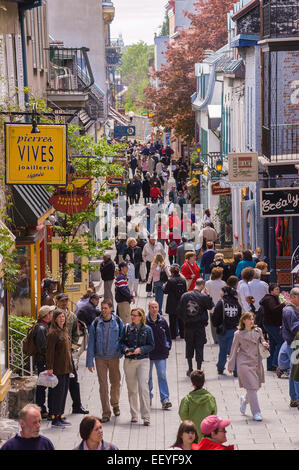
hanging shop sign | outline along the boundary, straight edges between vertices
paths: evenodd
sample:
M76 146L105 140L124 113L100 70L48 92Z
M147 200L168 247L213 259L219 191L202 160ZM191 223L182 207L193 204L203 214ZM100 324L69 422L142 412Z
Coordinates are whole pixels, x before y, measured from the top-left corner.
M39 132L32 133L32 124L19 124L5 123L5 147L6 169L6 184L39 185L45 184L54 185L63 185L67 184L67 125L59 124L38 124L38 128Z
M114 187L122 186L124 183L124 177L122 176L107 176L106 178L106 182L107 186Z
M261 188L260 207L260 213L261 217L274 217L295 216L299 216L299 187L295 188Z
M258 153L250 152L246 153L230 153L228 156L228 177L230 182L241 182L258 181Z
M134 126L118 126L114 127L114 138L128 137L135 136L136 134L136 127Z
M50 204L57 210L63 213L70 215L81 212L86 210L91 202L92 199L91 194L91 178L77 178L70 175L69 182L67 186L59 186L56 188L56 192L49 200Z
M211 191L212 195L217 195L215 196L224 195L230 195L231 193L231 188L229 187L222 187L220 186L220 182L217 182L211 185Z

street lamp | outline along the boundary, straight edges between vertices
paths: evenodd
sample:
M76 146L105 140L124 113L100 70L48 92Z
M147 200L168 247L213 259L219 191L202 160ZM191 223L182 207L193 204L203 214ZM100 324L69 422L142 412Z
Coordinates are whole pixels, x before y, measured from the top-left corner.
M132 122L133 118L135 115L136 114L132 111L131 110L128 114L130 119L130 122Z
M218 159L216 162L216 168L217 172L221 173L221 172L223 168L223 163L221 159Z

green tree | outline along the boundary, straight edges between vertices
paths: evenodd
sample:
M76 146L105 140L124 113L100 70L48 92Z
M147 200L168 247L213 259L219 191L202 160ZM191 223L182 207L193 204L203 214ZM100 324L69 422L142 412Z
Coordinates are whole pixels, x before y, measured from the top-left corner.
M107 248L112 245L112 241L103 241L99 242L93 239L91 233L81 233L80 228L87 222L94 222L96 218L95 210L100 203L111 203L115 197L114 191L108 191L107 189L105 177L110 175L121 176L123 172L123 168L120 165L108 163L107 157L119 154L124 147L122 144L109 145L105 138L96 143L92 136L81 136L77 126L71 125L68 131L68 142L70 152L76 155L80 154L90 158L72 158L71 160L78 177L92 178L92 182L97 181L98 189L96 193L91 184L89 189L92 193L92 198L90 203L86 210L71 215L57 211L58 220L53 227L54 233L60 237L60 241L51 243L52 249L57 249L60 253L60 278L62 290L64 292L70 272L79 267L79 263L72 263L68 262L68 254L72 253L79 258L97 258L104 253ZM93 271L99 268L88 263L85 265L80 265L82 271Z
M125 108L127 112L131 110L138 113L145 110L140 103L144 101L144 90L150 83L149 72L150 66L154 59L154 45L148 45L142 41L140 41L136 44L134 44L125 48L122 58L122 65L120 69L123 81L128 87L127 93L126 93Z

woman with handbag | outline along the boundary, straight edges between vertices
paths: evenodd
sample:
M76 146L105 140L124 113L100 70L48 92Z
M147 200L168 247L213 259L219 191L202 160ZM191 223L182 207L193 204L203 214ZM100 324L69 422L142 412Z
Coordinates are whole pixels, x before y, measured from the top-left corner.
M52 410L53 415L52 422L52 427L64 428L66 426L71 424L63 418L63 416L69 385L69 375L73 372L73 368L71 356L71 344L68 333L66 322L66 318L64 310L56 308L53 313L52 321L47 335L46 350L46 365L49 376L56 375L58 379L58 385L52 389Z
M236 363L237 365L239 386L246 389L246 396L242 396L240 410L241 414L245 415L247 405L249 402L254 421L262 421L261 413L258 401L257 392L264 381L264 370L262 361L267 355L269 346L263 337L262 330L254 325L254 316L251 312L246 312L241 316L237 332L235 332L228 365L228 371L232 374Z
M168 280L169 276L169 272L165 264L164 257L160 254L156 254L152 263L147 283L150 285L152 281L153 283L155 299L159 305L159 312L162 316L163 296L164 298L163 286Z
M187 290L190 291L194 289L195 287L196 280L200 278L200 268L196 262L196 253L194 252L187 252L185 255L185 261L183 265L181 270L181 274L185 277L187 285Z
M218 375L223 375L227 358L230 352L233 340L234 334L237 330L237 327L242 314L242 309L238 301L237 291L229 287L226 286L221 289L223 295L221 300L218 301L212 314L211 315L211 321L214 327L216 327L217 338L219 346L219 352L217 366ZM235 378L237 375L237 371L235 366L234 373Z

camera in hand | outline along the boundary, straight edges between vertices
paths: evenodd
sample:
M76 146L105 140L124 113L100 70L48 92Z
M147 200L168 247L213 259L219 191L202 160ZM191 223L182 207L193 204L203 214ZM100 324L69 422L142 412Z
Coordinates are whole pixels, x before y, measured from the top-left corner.
M133 348L128 348L125 350L125 354L129 353L133 353L135 350L134 346Z

